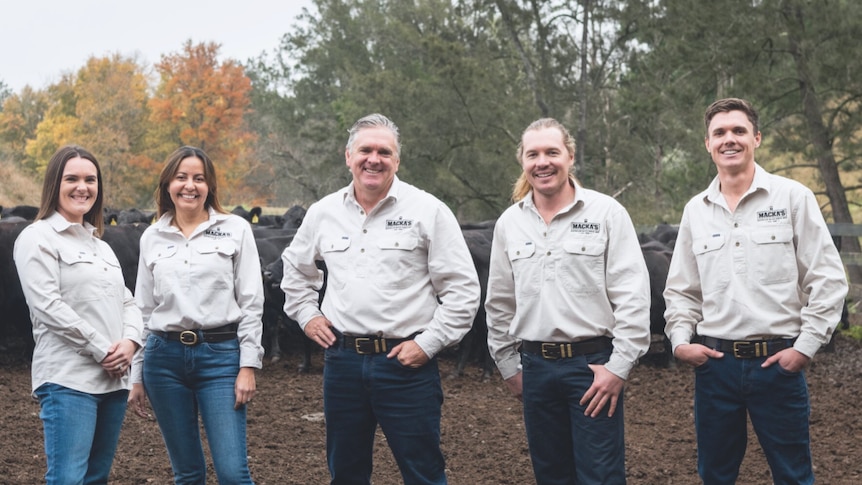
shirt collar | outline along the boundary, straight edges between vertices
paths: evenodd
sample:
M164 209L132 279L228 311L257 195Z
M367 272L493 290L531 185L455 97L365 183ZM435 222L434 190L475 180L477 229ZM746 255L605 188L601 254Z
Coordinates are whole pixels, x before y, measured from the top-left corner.
M769 178L769 173L755 162L755 170L751 185L742 198L744 198L762 189L768 193L771 186ZM720 180L716 174L704 194L704 202L717 203L722 197L720 190Z
M159 231L172 232L177 232L180 230L171 224L174 217L174 212L166 212L159 217L155 224ZM209 224L213 224L221 222L227 219L231 214L220 213L216 211L211 207L208 208L209 220Z
M74 226L82 227L92 235L96 229L93 225L86 221L82 224L73 223L69 221L62 215L59 212L55 211L44 220L58 233L63 232Z
M381 201L381 203L391 198L395 201L397 201L402 185L402 183L396 174L385 197ZM354 182L352 180L347 187L342 188L342 202L347 202L349 201L357 205L359 205L355 198Z
M562 213L569 211L580 203L586 205L591 196L586 189L585 189L575 180L570 179L570 183L574 186L575 190L574 200L560 211ZM524 198L520 201L518 203L522 210L536 210L533 195L533 190L530 190Z

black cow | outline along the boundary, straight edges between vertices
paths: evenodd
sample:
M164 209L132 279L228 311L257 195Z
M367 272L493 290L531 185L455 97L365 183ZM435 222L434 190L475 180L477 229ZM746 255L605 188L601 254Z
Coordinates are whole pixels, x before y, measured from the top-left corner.
M666 284L671 256L670 250L660 244L642 244L641 247L644 259L649 273L650 293L650 335L661 337L662 345L662 351L659 363L664 366L670 365L673 361L672 347L669 340L666 336L664 330L666 322L664 315L666 304L663 295Z
M478 309L471 328L459 344L457 350L457 359L453 376L462 376L467 363L472 358L478 361L482 370L482 379L487 381L493 374L494 364L487 345L487 325L484 304L487 293L487 287L490 265L490 259L491 245L495 220L491 220L478 223L461 225L462 231L477 272L481 290L481 295Z
M32 326L30 320L29 312L13 258L13 251L14 243L20 232L31 222L0 222L0 312L2 324L0 324L0 350L6 351L15 346L18 341L23 348L25 357L29 360L32 356L35 344L32 335Z
M131 224L109 225L105 226L102 238L112 249L117 257L121 267L126 287L133 292L135 291L140 249L140 239L148 224L144 223L135 223Z
M306 214L306 209L298 205L294 205L285 212L282 217L283 220L282 229L298 229L303 221Z
M270 314L278 319L275 323L264 324L279 332L275 339L279 338L281 328L286 331L288 337L301 343L303 354L298 370L303 373L309 372L311 368L311 354L316 344L306 336L296 321L288 317L283 311L285 296L280 287L283 276L283 264L280 258L267 264L264 270L264 286L267 303L270 307ZM324 276L324 285L320 292L319 302L322 301L326 280ZM325 273L325 268L321 260L317 266Z
M246 210L240 205L234 207L230 212L243 218L252 224L256 224L262 212L262 208L258 206L253 207L251 210Z
M20 217L28 221L33 221L38 213L39 208L37 207L26 205L20 205L8 208L0 206L0 219L5 219L9 217Z

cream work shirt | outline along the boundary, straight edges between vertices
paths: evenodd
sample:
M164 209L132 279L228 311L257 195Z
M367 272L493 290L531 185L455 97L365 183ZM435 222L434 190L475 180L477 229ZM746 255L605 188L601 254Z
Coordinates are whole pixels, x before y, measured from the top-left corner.
M575 200L546 224L533 203L532 192L504 212L496 223L492 244L489 281L485 308L487 315L489 349L503 378L508 379L520 371L519 342L523 340L550 342L571 342L602 336L613 338L613 351L605 368L624 380L639 358L647 352L650 343L649 320L650 299L648 274L633 224L626 210L611 197L576 185Z
M263 303L264 299L260 261L251 226L247 221L236 215L218 213L210 209L208 220L199 225L188 239L171 223L174 217L169 213L163 214L156 223L146 229L141 238L139 263L135 296L138 306L142 309L146 337L152 331L173 332L187 330L207 330L237 322L240 348L240 367L261 368L264 351L261 344ZM141 365L133 365L133 383L141 382L142 374ZM143 351L136 354L136 363L143 360Z
M31 373L33 390L48 382L90 394L101 394L130 388L128 375L118 379L109 376L100 363L107 355L109 347L118 340L127 339L141 345L142 319L131 293L126 287L119 262L109 245L94 235L95 228L89 224L70 223L57 212L33 223L22 231L15 242L13 254L23 291L30 310L35 344Z
M470 328L479 305L480 290L476 271L458 223L450 210L437 198L395 178L388 194L367 215L356 201L352 184L312 205L289 247L283 252L284 276L281 286L286 295L285 312L303 327L314 317L324 314L337 330L348 335L377 335L388 338L405 338L417 333L416 342L429 357L460 340ZM323 275L315 265L315 260L324 260L328 271L328 279L322 306L318 307L318 292L323 282Z
M828 341L840 319L843 301L848 290L844 268L813 193L799 182L770 174L757 164L752 184L732 213L720 192L717 176L707 189L690 200L685 207L664 293L666 301L666 332L674 348L689 343L694 334L732 340L798 338L793 348L811 358Z

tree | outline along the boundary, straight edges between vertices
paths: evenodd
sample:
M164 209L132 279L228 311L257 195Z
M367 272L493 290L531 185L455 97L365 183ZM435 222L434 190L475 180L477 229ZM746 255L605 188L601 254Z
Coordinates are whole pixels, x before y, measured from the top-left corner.
M180 145L192 145L203 149L216 162L221 195L224 200L247 198L254 200L255 195L244 189L244 179L259 167L250 157L250 145L255 139L255 135L247 129L244 118L249 112L251 83L242 66L231 59L220 63L217 58L219 46L213 43L197 44L187 41L180 53L166 55L155 65L161 79L154 95L149 103L151 126L150 136L153 158L161 160Z
M496 16L479 2L436 0L421 0L416 2L317 0L315 14L303 17L304 25L284 37L274 60L260 59L254 67L256 127L263 130L263 158L278 164L277 175L294 189L292 197L308 202L348 180L343 157L347 128L361 116L378 111L392 118L400 127L404 142L400 176L438 195L452 207L462 220L495 217L508 205L509 190L519 171L513 154L526 120L538 117L520 77L518 58L506 45L510 40L493 35L499 27Z
M5 159L13 161L23 165L26 159L26 149L27 141L35 137L36 129L48 109L49 103L47 92L37 91L26 85L19 94L13 94L6 99L0 112L0 151Z

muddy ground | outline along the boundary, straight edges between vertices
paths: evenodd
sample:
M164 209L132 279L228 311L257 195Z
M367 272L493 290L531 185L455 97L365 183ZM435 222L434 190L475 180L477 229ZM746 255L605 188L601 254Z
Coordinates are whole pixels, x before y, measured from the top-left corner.
M476 364L463 377L449 378L454 366L454 356L447 354L440 356L445 398L442 423L442 441L450 484L534 484L524 433L520 402L510 396L498 375L484 382ZM249 452L252 475L258 484L327 484L322 415L322 353L314 354L314 367L309 374L297 374L298 356L290 355L258 372L258 394L249 409ZM626 430L628 483L633 485L680 484L699 484L696 472L696 449L692 417L693 373L683 365L664 369L650 364L650 356L632 372L626 391ZM811 430L815 470L818 483L837 485L862 484L862 344L840 336L834 353L819 353L808 372L812 405ZM38 403L29 396L29 366L6 356L0 365L0 484L34 484L43 482L45 464ZM128 411L112 473L112 484L168 484L172 482L169 462L156 423L139 418ZM771 484L767 464L752 432L738 484ZM399 484L401 480L382 433L377 435L373 481L377 485ZM217 483L212 473L209 483Z

